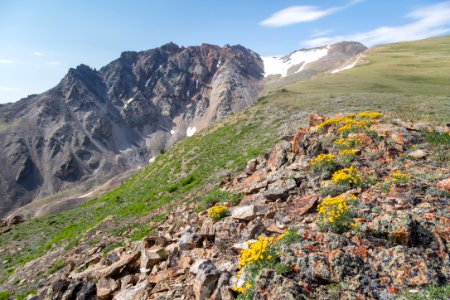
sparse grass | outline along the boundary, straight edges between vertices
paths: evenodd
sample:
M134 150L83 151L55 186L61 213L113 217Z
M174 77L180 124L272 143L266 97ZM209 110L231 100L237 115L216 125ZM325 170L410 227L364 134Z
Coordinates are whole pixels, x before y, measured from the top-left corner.
M131 233L130 238L132 241L136 241L140 240L145 237L149 235L152 229L148 224L143 224L138 227Z
M16 300L24 300L24 299L28 297L26 296L32 295L36 295L37 293L37 291L35 290L29 290L25 292L17 295L16 298Z
M63 268L65 264L65 261L62 259L58 259L50 266L47 272L48 274L52 274L59 270Z
M430 145L429 149L431 153L433 160L444 163L450 166L450 133L428 132L424 134L426 140Z
M126 244L122 241L121 241L114 243L106 247L102 250L102 254L105 255L106 255L113 250L119 247L122 247Z
M432 286L428 287L424 290L418 293L407 292L403 293L400 297L396 298L399 300L445 300L450 299L450 285L446 284L448 285L438 286Z
M200 201L201 209L203 210L213 206L217 203L220 203L229 202L234 205L237 205L242 198L243 196L240 194L232 193L220 190L219 188L216 188L211 190L201 197Z

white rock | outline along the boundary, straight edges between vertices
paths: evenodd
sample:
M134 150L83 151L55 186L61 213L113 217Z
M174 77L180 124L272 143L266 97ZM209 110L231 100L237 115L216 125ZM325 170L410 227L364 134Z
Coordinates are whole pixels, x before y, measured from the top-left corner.
M419 149L417 150L416 150L408 154L408 156L416 159L422 159L426 157L427 156L427 152L423 150Z
M256 207L253 205L248 205L246 206L239 206L234 208L232 212L232 218L242 220L249 221L255 218L256 216Z

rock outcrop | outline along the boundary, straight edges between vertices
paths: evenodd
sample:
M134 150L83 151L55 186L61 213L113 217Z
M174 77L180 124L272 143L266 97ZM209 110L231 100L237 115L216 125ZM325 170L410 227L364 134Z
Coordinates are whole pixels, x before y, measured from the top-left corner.
M0 106L0 165L0 216L37 198L45 197L82 183L89 185L97 184L117 174L148 162L150 158L182 138L191 135L215 121L226 117L254 103L257 99L263 72L262 61L257 54L241 46L228 46L220 47L206 44L196 47L181 47L170 43L161 47L141 52L125 52L117 59L99 70L82 65L70 70L56 87L40 95L32 95L15 103Z
M101 256L101 250L121 239L98 233L84 237L77 248L62 256L66 266L50 276L33 282L33 288L40 290L34 299L53 299L65 295L77 296L95 292L99 299L235 299L242 290L257 299L393 299L406 290L419 290L426 286L448 284L450 280L449 237L449 216L448 169L440 162L407 155L429 147L419 132L400 122L390 124L385 117L347 123L356 125L355 132L345 132L346 139L338 136L343 132L337 128L342 116L330 121L321 116L312 115L308 128L298 130L288 143L285 139L274 146L269 154L251 160L243 172L222 186L226 191L243 193L243 197L239 204L221 203L227 207L228 214L220 220L211 220L206 211L196 212L196 204L181 204L161 222L149 224L155 231L141 241L128 243ZM320 226L317 206L322 205L331 195L341 199L351 199L347 213L353 225L339 230ZM252 276L239 260L242 252L259 239L263 239L274 237L275 264L267 264ZM6 289L19 279L31 281L36 271L47 267L52 259L61 259L61 253L54 252L32 262L15 272L2 287ZM313 168L313 162L322 154L339 156L336 146L352 143L352 160L337 160L330 173L326 168ZM330 189L336 181L331 173L340 171L348 164L360 171L361 184ZM104 241L99 245L90 248L89 241L94 238ZM256 257L264 266L264 259L271 259L266 252L266 257Z

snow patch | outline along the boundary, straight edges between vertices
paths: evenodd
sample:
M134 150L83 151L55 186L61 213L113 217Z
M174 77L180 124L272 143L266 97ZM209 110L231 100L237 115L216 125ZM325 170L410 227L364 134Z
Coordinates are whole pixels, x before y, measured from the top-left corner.
M288 69L296 65L303 64L296 72L297 73L302 71L308 63L314 62L327 55L329 48L325 47L321 48L306 50L299 50L292 53L287 56L281 57L262 57L264 65L265 76L274 75L280 74L283 77L287 76Z
M174 132L176 131L172 130L170 132L172 135L176 133Z
M133 97L129 99L128 99L125 104L124 107L125 109L133 100L134 102L134 98Z
M153 163L156 159L156 157L152 157L151 159L150 157L149 163Z
M333 74L349 69L353 68L357 63L358 63L359 59L356 59L355 61L351 63L339 68L332 71L330 72Z
M189 137L190 137L194 135L196 131L196 127L188 127L186 134L188 138Z

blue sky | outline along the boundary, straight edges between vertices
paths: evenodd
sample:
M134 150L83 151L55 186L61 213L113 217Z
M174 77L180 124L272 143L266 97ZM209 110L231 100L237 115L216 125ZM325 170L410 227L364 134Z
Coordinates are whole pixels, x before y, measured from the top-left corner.
M15 101L30 94L43 92L57 84L69 68L84 63L98 69L119 56L122 51L131 50L138 51L156 47L171 41L184 46L210 43L219 45L230 44L241 44L264 56L286 54L298 48L318 46L343 40L357 40L369 46L390 42L419 39L431 36L450 34L450 1L412 0L328 0L321 1L291 0L231 0L223 1L201 0L136 0L132 1L44 0L0 0L0 103Z

